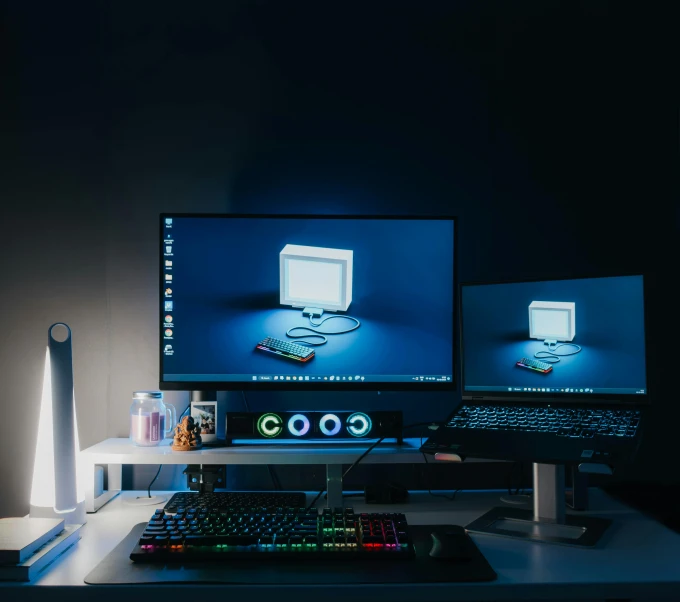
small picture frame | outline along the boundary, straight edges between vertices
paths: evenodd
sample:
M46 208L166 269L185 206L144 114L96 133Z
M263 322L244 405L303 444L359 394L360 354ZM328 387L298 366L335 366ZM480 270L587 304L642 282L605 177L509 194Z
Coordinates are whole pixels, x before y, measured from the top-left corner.
M199 401L197 402L191 402L191 414L195 423L199 425L201 429L200 431L201 437L203 443L208 443L217 441L217 401Z

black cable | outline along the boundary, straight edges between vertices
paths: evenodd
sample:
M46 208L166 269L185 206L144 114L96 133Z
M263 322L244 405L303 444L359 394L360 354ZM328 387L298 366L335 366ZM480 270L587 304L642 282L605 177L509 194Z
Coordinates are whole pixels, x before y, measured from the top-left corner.
M427 475L427 467L423 474L424 474L427 488L429 494L434 497L441 497L451 501L455 501L457 493L461 491L461 488L454 490L453 495L449 496L448 495L439 493L439 494L433 492L431 488L431 484ZM427 455L423 452L421 452L423 456L426 466L430 465L427 459ZM421 437L421 448L423 441L423 437Z
M148 497L150 498L151 496L150 491L152 486L155 482L157 479L160 473L163 466L162 464L161 464L158 469L157 473L156 474L148 486L147 491ZM179 417L179 422L181 422L181 420L186 412L190 409L190 404L189 404L182 413Z
M462 490L460 488L455 490L451 496L441 493L434 493L431 488L430 482L429 481L429 477L426 476L426 484L428 492L431 496L436 497L441 497L451 501L455 501L458 492ZM427 458L426 454L421 452L425 461L425 465L429 466L429 462ZM426 468L425 474L427 474L427 470Z
M162 464L161 464L158 469L157 473L156 474L148 486L147 491L149 499L150 497L151 499L151 495L150 493L151 487L155 482L159 475L163 466Z
M348 468L343 475L343 477L367 455L379 443L384 439L384 437L377 441L374 445L367 449L353 465ZM401 430L404 430L421 426L439 426L439 423L433 422L420 422L403 426ZM314 505L320 496L325 491L325 487L317 496L309 507L310 508ZM344 497L361 497L365 495L365 492L360 494L348 494ZM422 445L422 437L421 439L421 447ZM323 497L326 499L327 495Z
M368 455L373 449L385 439L385 437L381 437L370 446L342 475L342 479L356 466L360 463L362 459ZM316 503L321 496L326 490L326 486L319 491L319 492L312 502L308 505L307 510L310 510Z
M314 499L308 506L306 510L310 510L316 503L320 496L324 493L325 489L325 486L317 495Z
M267 467L269 474L271 480L273 484L275 490L282 490L281 485L271 465L267 465Z
M379 444L385 439L385 437L381 437L364 452L343 474L342 476L343 480L346 476L355 466L359 464L361 460L365 457Z

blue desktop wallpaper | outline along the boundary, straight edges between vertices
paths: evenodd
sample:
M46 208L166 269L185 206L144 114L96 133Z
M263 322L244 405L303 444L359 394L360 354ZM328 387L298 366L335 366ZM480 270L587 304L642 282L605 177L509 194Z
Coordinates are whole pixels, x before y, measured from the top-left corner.
M374 375L453 374L453 230L452 220L401 220L242 218L212 218L174 217L172 226L173 252L172 262L173 339L163 342L172 344L174 355L164 357L163 374L252 374L329 375L335 374ZM329 336L328 344L315 347L316 357L305 364L255 350L255 345L267 335L285 340L288 328L310 324L300 311L279 304L279 253L287 243L354 250L353 298L346 314L361 320L361 327L350 333ZM354 325L348 320L332 319L321 327L324 331L344 330Z
M629 276L570 280L463 286L462 292L464 387L493 387L610 388L646 389L644 318L642 276ZM528 306L534 300L575 302L575 336L572 342L582 347L582 352L561 359L548 374L544 374L516 366L521 357L534 358L535 352L548 349L541 340L529 339ZM574 348L564 347L558 353L571 352Z

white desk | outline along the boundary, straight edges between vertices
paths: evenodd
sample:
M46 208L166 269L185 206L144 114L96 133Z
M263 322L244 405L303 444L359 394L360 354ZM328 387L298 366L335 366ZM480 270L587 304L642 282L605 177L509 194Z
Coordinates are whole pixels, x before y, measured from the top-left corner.
M342 491L342 465L352 464L374 440L335 444L324 443L258 444L204 449L188 452L177 452L170 449L171 439L167 439L156 447L137 447L126 438L110 438L82 451L83 459L86 464L86 512L94 512L118 494L121 488L122 474L122 465L129 464L260 465L264 464L279 465L305 465L309 464L326 465L328 501L329 507L340 506L339 496ZM423 455L419 452L421 438L407 438L402 445L387 443L378 446L362 460L362 464L384 464L424 463ZM94 494L94 465L108 466L108 491L95 499ZM469 459L465 462L487 462L482 459Z
M86 586L82 580L124 537L135 524L148 521L154 507L130 507L124 500L140 492L124 492L96 513L89 515L79 543L51 566L34 584L0 584L0 601L58 600L100 602L126 602L160 600L166 602L204 600L219 602L271 602L275 600L302 602L356 602L386 600L392 602L421 601L425 602L499 600L665 600L677 602L680 598L680 535L613 500L597 489L590 490L591 514L612 518L615 522L596 549L582 549L482 535L473 535L474 540L498 575L496 582L477 584L430 584L383 586L368 585L298 586L231 586L223 585L149 586ZM353 504L357 511L404 511L410 524L452 523L465 525L499 502L500 492L460 492L454 502L432 497L425 493L413 493L408 503L386 507L370 506L348 497L346 505Z

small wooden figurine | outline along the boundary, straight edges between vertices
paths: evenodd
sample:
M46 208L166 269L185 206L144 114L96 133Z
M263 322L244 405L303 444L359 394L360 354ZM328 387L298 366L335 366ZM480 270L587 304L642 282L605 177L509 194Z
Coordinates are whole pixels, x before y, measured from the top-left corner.
M200 425L196 424L192 416L185 416L175 428L175 433L171 449L175 451L190 451L202 448L202 441L200 433L201 429Z

